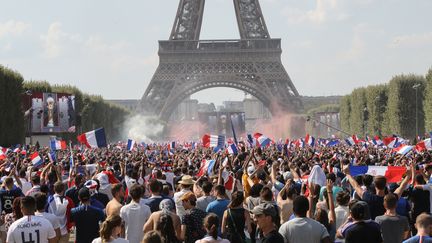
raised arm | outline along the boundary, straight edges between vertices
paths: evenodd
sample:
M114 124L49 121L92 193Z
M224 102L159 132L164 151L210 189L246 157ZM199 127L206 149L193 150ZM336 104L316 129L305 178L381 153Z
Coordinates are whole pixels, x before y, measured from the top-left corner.
M361 199L364 193L363 189L360 186L351 175L350 172L349 165L344 165L343 167L343 171L346 175L347 179L348 177L349 182L354 189L357 194Z
M331 224L335 224L336 222L336 217L334 204L333 195L333 184L332 180L328 179L327 178L327 183L326 188L327 186L327 192L329 208L329 220Z

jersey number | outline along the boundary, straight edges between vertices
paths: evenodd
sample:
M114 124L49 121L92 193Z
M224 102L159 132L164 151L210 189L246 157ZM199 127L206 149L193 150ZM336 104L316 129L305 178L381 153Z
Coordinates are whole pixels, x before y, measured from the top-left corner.
M21 233L22 243L40 243L40 234L39 230L35 230L36 235L36 239L34 241L33 238L33 233L29 233L28 236L29 234L28 240L25 239L25 235L24 234L26 233L22 232Z

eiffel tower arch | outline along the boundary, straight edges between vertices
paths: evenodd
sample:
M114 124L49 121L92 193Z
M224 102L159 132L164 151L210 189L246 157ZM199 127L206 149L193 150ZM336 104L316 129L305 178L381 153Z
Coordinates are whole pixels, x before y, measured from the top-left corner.
M205 0L180 0L172 31L169 40L159 41L159 65L141 101L140 108L143 113L157 115L164 120L168 120L172 112L182 100L198 91L215 87L229 87L244 91L254 96L269 108L271 112L282 111L295 113L302 109L302 104L298 93L295 87L281 62L281 39L270 38L258 0L233 0L241 39L231 40L199 40L202 21L204 10Z

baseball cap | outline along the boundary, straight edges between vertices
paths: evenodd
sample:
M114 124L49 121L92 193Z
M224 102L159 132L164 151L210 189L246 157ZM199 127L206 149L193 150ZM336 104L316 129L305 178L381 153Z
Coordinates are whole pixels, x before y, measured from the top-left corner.
M277 214L276 210L275 209L274 205L267 203L262 203L252 209L254 210L250 211L255 215L264 215L262 214L269 216L275 217Z

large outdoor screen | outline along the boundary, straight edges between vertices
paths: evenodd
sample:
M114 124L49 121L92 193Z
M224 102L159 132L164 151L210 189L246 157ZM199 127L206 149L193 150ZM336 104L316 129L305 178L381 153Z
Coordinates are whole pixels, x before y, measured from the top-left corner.
M75 132L76 126L75 99L74 95L63 93L49 93L35 92L30 95L23 96L23 103L27 112L28 117L30 120L29 129L33 133L47 133L70 132Z

